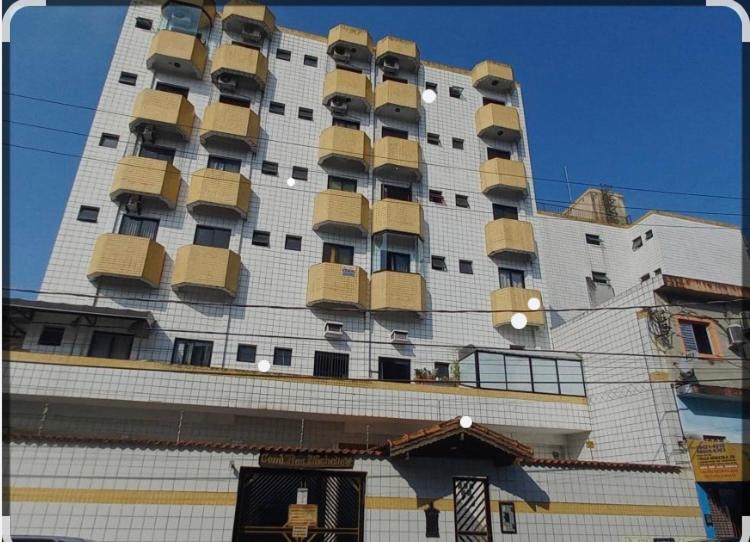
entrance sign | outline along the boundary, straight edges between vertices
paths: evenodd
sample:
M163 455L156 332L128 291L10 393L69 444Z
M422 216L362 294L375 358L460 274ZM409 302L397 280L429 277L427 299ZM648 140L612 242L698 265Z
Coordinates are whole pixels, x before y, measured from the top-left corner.
M743 480L743 471L746 479L750 474L750 448L745 447L741 444L709 440L689 440L688 447L696 482L737 482Z
M268 453L262 453L259 458L259 466L266 468L287 468L310 469L350 469L354 467L354 457L313 454Z

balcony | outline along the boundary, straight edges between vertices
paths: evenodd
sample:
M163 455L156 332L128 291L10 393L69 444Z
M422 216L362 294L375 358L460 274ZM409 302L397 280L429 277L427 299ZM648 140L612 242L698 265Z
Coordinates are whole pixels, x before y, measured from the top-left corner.
M526 193L528 188L526 171L523 162L519 161L500 158L493 158L482 163L480 167L480 179L481 189L483 193L489 195L496 194L501 195L522 196Z
M516 109L508 106L490 103L479 108L475 114L475 121L477 136L502 141L517 141L520 137L520 122L518 113Z
M545 326L545 316L541 309L531 312L528 307L528 300L535 297L541 301L541 294L539 290L510 287L494 290L491 294L491 311L503 311L501 312L492 312L492 321L495 328L510 325L513 314L522 311L529 311L524 313L527 318L527 326Z
M373 44L372 38L366 30L353 27L347 25L339 24L330 30L328 36L328 53L335 61L346 63L352 60L363 62L369 62L372 56Z
M385 199L375 202L373 206L372 229L373 234L384 232L390 232L410 234L422 237L423 233L423 211L421 206L418 202L413 202L390 199Z
M243 95L247 95L257 90L265 87L268 74L267 58L257 50L250 48L232 44L224 44L217 49L213 58L211 76L213 82L220 91Z
M195 111L192 104L184 97L179 94L151 89L145 89L137 95L131 115L130 130L134 133L144 134L150 133L156 136L177 137L185 141L189 141L192 131Z
M152 288L159 287L165 256L165 250L163 246L149 238L115 234L102 234L96 241L87 274L88 279L94 282L112 279L143 284Z
M237 214L241 218L245 218L249 208L251 193L251 185L250 180L238 173L205 168L193 173L185 207L192 212L201 212L215 210L227 210Z
M372 86L369 77L362 74L340 69L335 69L327 74L325 78L323 96L323 104L344 113L348 110L359 112L369 112L372 106L373 99Z
M226 145L242 147L242 150L249 150L253 153L257 147L260 132L259 119L257 113L248 107L239 106L218 102L206 107L200 132L200 140L203 145Z
M415 85L389 80L378 84L376 88L375 97L375 111L378 115L391 117L400 120L408 122L413 122L419 119L420 115L419 107L420 99L419 89Z
M126 156L119 160L114 176L110 194L111 201L122 202L133 196L138 196L147 201L155 202L170 209L175 209L180 188L181 172L168 161L136 156Z
M201 79L206 65L207 51L206 46L196 37L188 34L166 30L160 30L152 40L147 61L148 69L158 72L163 72L190 78Z
M230 0L222 10L222 23L224 31L249 42L260 43L273 34L276 28L275 15L265 6L251 3L241 0Z
M324 308L331 307L353 307L361 309L367 309L369 304L369 284L367 273L359 267L343 265L334 263L320 263L310 267L308 274L307 297L307 306Z
M215 19L216 13L215 1L211 0L179 0L179 2L166 1L162 0L162 4L164 4L163 11L170 4L183 4L189 6L193 6L201 9L203 16L207 17L211 20Z
M533 228L531 223L512 219L498 219L486 224L485 229L485 242L487 255L491 257L503 254L517 254L531 256L535 253Z
M360 193L329 189L318 193L315 197L313 219L313 231L329 231L334 233L340 230L347 231L355 231L363 235L368 234L370 221L369 212L369 201Z
M420 274L391 271L380 271L373 274L371 281L371 293L370 306L371 310L377 310L412 313L418 313L425 310L426 304L426 287L424 279Z
M370 139L365 132L359 130L337 126L332 126L325 129L321 132L319 143L320 151L318 162L320 166L324 167L361 172L367 172L370 167L372 151Z
M376 48L376 62L381 66L384 71L391 73L402 71L414 73L418 70L420 60L420 56L418 48L415 42L390 36L387 36L378 41Z
M421 181L420 160L420 147L418 142L394 137L384 137L376 142L374 149L374 173L380 177L413 182Z
M476 65L472 70L471 74L473 86L480 90L495 92L506 92L511 89L514 81L512 66L487 60Z
M241 265L240 256L236 253L228 249L198 245L187 245L178 249L176 254L172 279L172 288L177 292L204 291L217 291L234 298L238 288Z

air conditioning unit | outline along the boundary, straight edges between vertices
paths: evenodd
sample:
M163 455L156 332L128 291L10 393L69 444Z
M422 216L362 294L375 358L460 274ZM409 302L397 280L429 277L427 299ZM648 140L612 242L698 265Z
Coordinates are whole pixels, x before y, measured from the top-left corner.
M324 335L327 338L339 338L343 337L344 333L344 328L343 323L337 322L325 322Z
M345 115L348 110L348 105L347 101L343 98L339 97L333 97L329 102L329 108L332 114L341 115Z
M143 125L140 129L140 134L144 142L152 144L156 142L156 129L154 125L149 124Z
M241 33L241 37L244 41L254 43L261 43L263 40L263 36L259 29L253 25L248 23L245 23L242 28Z
M235 92L238 84L237 77L232 74L227 73L223 73L218 76L217 81L217 86L221 92Z
M400 67L399 62L397 58L392 56L387 56L383 59L382 66L382 70L387 73L394 74L398 72Z
M333 49L332 53L332 57L335 61L347 63L351 60L351 54L344 46L338 46Z
M394 344L406 344L409 342L408 335L408 331L402 330L392 330L390 336L390 342Z
M746 330L740 325L736 324L732 324L727 327L727 333L729 338L730 346L733 347L741 346L745 342L744 336Z
M130 195L125 205L126 210L128 214L132 214L139 215L141 214L142 205L141 200L141 196Z

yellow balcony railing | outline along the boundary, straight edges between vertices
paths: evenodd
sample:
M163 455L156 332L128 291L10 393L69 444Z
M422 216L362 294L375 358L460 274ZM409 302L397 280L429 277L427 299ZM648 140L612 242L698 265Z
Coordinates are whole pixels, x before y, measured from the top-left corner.
M230 172L205 168L192 173L191 181L186 203L188 210L201 212L215 209L232 211L242 218L246 217L250 203L251 191L251 182L240 173Z
M178 249L175 258L172 280L172 288L176 291L188 291L205 290L221 292L234 298L238 288L241 265L240 255L228 249L198 245L187 245Z
M262 39L268 38L276 30L276 23L274 14L265 6L253 3L243 0L230 0L224 7L222 13L222 23L224 31L242 37L249 37L247 32L257 31Z
M159 202L171 210L175 208L180 188L181 173L177 168L167 161L137 156L127 156L120 159L114 173L110 194L111 200L120 202L133 195L142 197L148 200Z
M330 30L328 36L328 54L332 56L335 60L345 62L349 60L353 60L369 62L372 56L373 42L369 33L365 30L346 25L340 24Z
M527 317L527 326L545 326L545 321L543 307L533 311L529 310L528 303L531 298L538 298L541 304L541 294L538 290L512 287L507 287L494 290L491 294L491 305L493 326L497 328L511 324L511 319L514 314L520 311Z
M532 223L511 219L498 219L486 224L485 229L485 239L486 251L488 256L493 256L505 253L512 253L530 256L535 253L535 247Z
M372 106L373 98L372 86L370 80L366 75L345 70L339 69L335 69L327 74L324 81L323 102L326 106L332 103L340 107L345 107L354 111L366 112L370 110Z
M487 60L475 65L471 73L473 86L478 89L488 91L504 92L511 88L514 80L512 66Z
M369 201L360 193L329 189L318 193L315 197L313 217L313 230L329 231L344 230L355 230L365 235L369 230Z
M87 276L91 281L108 280L121 280L127 282L137 282L156 289L159 285L165 258L165 250L163 246L149 238L115 234L102 234L96 241L88 269Z
M195 113L193 105L184 97L179 94L151 89L145 89L137 95L131 115L130 130L135 133L144 133L150 131L156 134L168 136L176 136L188 142L191 135Z
M348 306L365 309L369 306L369 284L367 273L359 267L343 265L334 263L320 263L310 267L308 274L307 297L307 306L314 306L323 307Z
M383 199L374 203L372 217L372 231L374 235L381 232L392 232L416 235L422 237L423 233L423 211L421 205L417 202L404 201L392 199Z
M373 274L371 280L371 290L370 309L375 310L416 313L426 310L426 287L424 279L420 274L391 271L380 271Z
M378 84L376 88L375 97L375 110L377 115L388 116L407 121L414 121L419 119L420 113L419 107L420 99L419 89L415 85L389 80Z
M331 126L321 132L319 143L319 164L323 167L361 171L369 171L371 160L372 151L370 139L365 132L359 130L337 126Z
M419 50L415 42L390 36L387 36L378 41L376 48L376 61L382 65L384 61L388 63L394 59L398 65L398 69L410 72L415 72L418 68L420 60L420 55Z
M216 51L212 63L211 76L212 80L219 90L241 94L245 94L265 87L268 74L268 65L266 57L259 50L232 44L221 45Z
M254 152L257 146L260 130L259 119L257 113L248 107L239 106L225 103L217 102L206 107L200 132L200 139L202 144L239 145Z
M153 71L171 73L186 77L201 79L206 65L207 53L206 46L196 37L188 34L166 30L160 30L152 40L147 61L147 67Z
M476 132L478 136L503 141L517 141L520 137L520 122L518 112L515 108L497 104L490 103L479 108L475 114L475 120Z
M523 162L515 160L511 160L500 158L493 158L482 163L480 167L480 181L482 193L489 194L497 193L502 194L517 194L521 195L525 194L528 188L526 170Z
M373 154L373 169L378 176L413 182L418 182L421 178L421 169L420 146L418 142L389 136L376 141Z

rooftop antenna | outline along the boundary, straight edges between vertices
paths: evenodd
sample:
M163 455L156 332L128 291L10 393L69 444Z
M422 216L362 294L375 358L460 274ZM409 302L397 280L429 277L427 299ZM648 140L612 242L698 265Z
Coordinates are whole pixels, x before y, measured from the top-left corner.
M572 203L572 194L569 179L568 173L567 166L564 166L564 170L565 180L567 188L569 199L569 203Z

